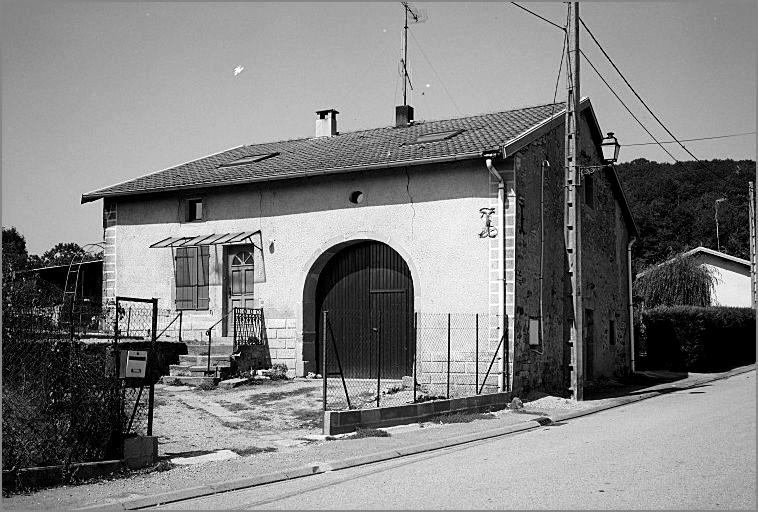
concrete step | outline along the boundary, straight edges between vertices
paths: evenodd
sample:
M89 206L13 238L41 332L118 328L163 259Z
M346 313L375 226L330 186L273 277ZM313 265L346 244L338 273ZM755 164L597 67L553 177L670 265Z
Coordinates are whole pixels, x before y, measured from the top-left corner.
M198 386L202 385L209 386L214 386L220 381L214 377L216 376L163 376L161 380L162 383L168 385L181 385Z

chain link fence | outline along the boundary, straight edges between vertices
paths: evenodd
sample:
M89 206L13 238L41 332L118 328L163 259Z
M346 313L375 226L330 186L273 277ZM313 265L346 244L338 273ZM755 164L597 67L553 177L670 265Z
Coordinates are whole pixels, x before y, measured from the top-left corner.
M439 399L456 398L500 391L500 371L508 372L508 355L497 315L416 313L409 323L401 314L383 315L381 311L359 310L325 311L319 321L321 367L324 374L323 402L325 410L338 410L393 406ZM509 378L506 372L504 379L507 384Z
M3 307L2 364L3 380L2 393L3 471L38 466L50 466L121 458L121 441L128 435L149 435L151 428L152 385L158 377L154 350L152 361L148 360L148 373L145 379L124 379L118 374L122 363L119 351L123 349L146 350L151 344L136 334L125 339L115 336L117 304L88 304L84 302L67 311L61 306L38 308ZM153 316L153 308L145 304L133 305L129 328L151 336L160 315ZM120 323L129 314L123 303L118 306Z

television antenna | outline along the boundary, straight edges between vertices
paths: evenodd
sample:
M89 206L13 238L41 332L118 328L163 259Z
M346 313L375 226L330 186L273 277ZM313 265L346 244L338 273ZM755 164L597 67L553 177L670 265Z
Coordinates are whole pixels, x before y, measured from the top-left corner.
M407 2L401 2L404 8L405 22L403 36L403 55L400 62L400 73L403 78L403 106L407 106L407 87L409 86L413 90L412 84L408 73L407 62L408 22L410 17L410 22L415 24L425 22L428 18L425 9L419 9Z

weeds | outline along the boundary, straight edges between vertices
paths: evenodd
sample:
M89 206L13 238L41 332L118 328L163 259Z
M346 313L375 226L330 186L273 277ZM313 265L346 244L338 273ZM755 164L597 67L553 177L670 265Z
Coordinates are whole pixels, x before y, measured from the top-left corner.
M278 449L274 447L261 447L254 446L246 448L232 450L239 455L242 456L254 455L259 453L263 453L274 452Z
M351 435L346 437L346 439L357 439L373 437L390 437L389 433L383 430L374 428L364 428L358 427L355 433Z

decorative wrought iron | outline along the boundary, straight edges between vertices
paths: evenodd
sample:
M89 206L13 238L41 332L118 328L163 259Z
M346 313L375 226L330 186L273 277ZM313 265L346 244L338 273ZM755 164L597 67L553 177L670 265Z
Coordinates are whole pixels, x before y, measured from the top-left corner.
M479 238L495 238L498 232L496 228L492 226L491 221L491 216L495 210L494 208L481 208L480 210L481 218L485 218L485 225L483 229L479 234Z
M234 338L234 352L240 345L265 345L267 341L266 336L264 314L262 308L248 308L234 307L233 312Z

